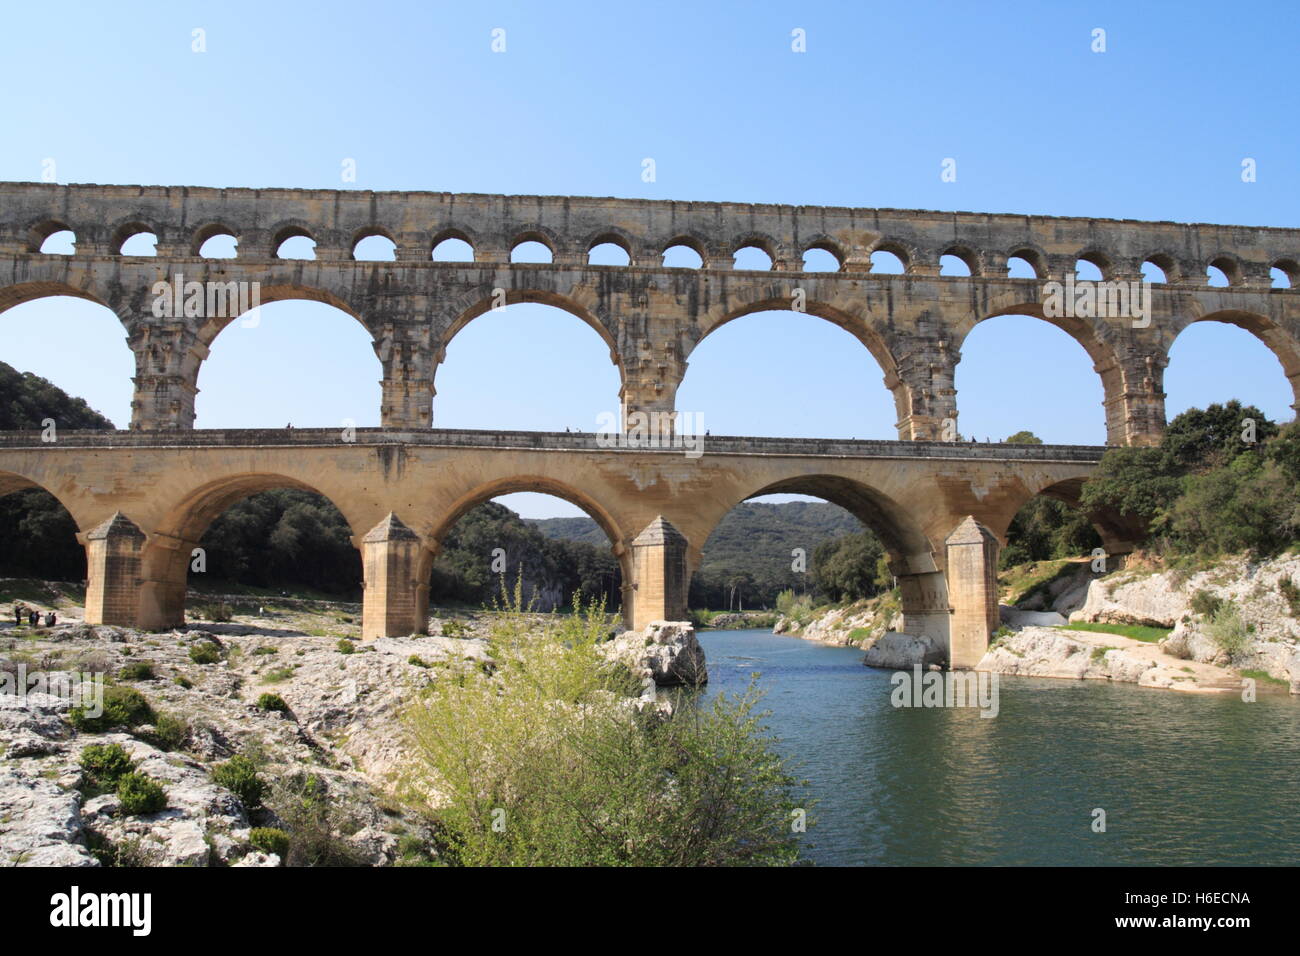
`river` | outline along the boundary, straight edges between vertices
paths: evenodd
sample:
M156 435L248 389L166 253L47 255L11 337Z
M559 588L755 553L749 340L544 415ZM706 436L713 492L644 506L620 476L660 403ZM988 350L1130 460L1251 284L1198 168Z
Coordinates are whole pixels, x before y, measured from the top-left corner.
M1300 864L1300 702L1285 693L1262 693L1252 704L1235 695L1190 694L1117 683L1000 677L998 716L986 719L975 709L893 707L891 672L864 667L860 650L822 645L758 630L700 632L711 678L704 697L744 691L756 671L770 730L797 774L809 781L813 824L804 838L807 858L819 865L1051 865ZM1094 832L1094 812L1105 810L1105 832Z

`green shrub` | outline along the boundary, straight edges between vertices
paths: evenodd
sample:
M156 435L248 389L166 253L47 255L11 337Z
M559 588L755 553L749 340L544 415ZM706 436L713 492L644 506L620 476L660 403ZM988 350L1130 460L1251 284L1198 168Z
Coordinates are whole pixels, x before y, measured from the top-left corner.
M123 680L150 680L156 677L152 666L149 662L140 661L126 664L119 670L118 677Z
M249 841L257 849L263 852L279 856L282 861L286 859L290 845L290 835L283 830L276 828L253 828L250 832Z
M1208 617L1213 617L1223 603L1221 598L1208 591L1202 589L1197 591L1193 594L1190 604L1191 610L1196 614Z
M1277 583L1278 590L1281 595L1288 605L1289 613L1292 617L1300 618L1300 588L1288 578L1280 578Z
M791 826L792 814L808 805L794 802L797 783L789 774L764 730L754 691L738 699L723 695L706 704L685 697L669 718L629 708L617 671L606 663L599 649L607 630L602 609L588 608L541 625L514 610L494 621L488 650L498 666L491 675L466 667L460 679L437 682L409 707L406 718L414 758L412 792L439 792L440 805L420 807L437 821L442 860L465 865L695 865L790 864L798 858L798 843Z
M192 689L193 683L187 677L179 674L173 677L173 683L185 689Z
M194 663L202 665L214 664L220 661L222 656L220 645L213 641L202 641L191 646L189 654L190 658Z
M119 744L90 745L83 749L79 758L79 766L90 778L93 783L100 785L115 785L121 777L133 771L134 763L125 749Z
M167 750L177 750L182 748L188 741L190 733L190 726L184 718L164 713L158 715L154 723L154 739L161 748Z
M236 755L226 762L218 765L214 768L212 775L213 781L235 794L248 809L255 809L261 806L267 786L264 780L259 775L253 762L243 755Z
M408 659L408 664L423 668L428 668L432 666L429 662L426 661L418 655L413 654Z
M197 604L191 610L195 617L213 622L230 622L233 616L232 609L225 601Z
M294 673L293 667L287 666L276 668L266 671L262 677L262 683L276 683L281 682L292 677Z
M343 654L352 654L356 652L356 646L352 641L346 638L340 638L336 645L338 651Z
M259 709L266 711L289 712L289 707L285 700L277 694L271 693L262 693L258 699L256 705Z
M103 703L102 712L98 717L90 716L86 707L78 706L69 710L69 720L78 731L93 733L102 732L115 727L133 727L154 721L155 714L147 699L138 690L114 685L103 687Z
M160 784L145 774L137 772L131 772L121 777L118 783L117 792L122 814L127 815L138 815L156 813L167 806L166 793Z
M359 824L349 816L332 800L324 782L314 774L294 773L277 779L267 800L275 814L286 826L290 835L290 843L283 861L289 866L355 866L363 864L358 849L346 840L346 834L356 832Z
M1245 650L1249 635L1249 630L1236 606L1230 602L1223 602L1213 615L1207 629L1208 636L1223 650L1227 653L1230 659L1235 659Z
M269 646L260 646L251 653L256 656L274 655L278 653L278 648Z

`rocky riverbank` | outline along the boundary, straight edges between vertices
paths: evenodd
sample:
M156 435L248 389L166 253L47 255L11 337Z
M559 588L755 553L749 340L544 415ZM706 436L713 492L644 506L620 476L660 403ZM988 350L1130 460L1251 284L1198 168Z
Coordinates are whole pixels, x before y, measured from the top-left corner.
M1103 575L1093 574L1088 562L1051 562L1011 570L1004 577L1004 596L1015 603L1001 606L1002 629L977 669L1026 676L1118 680L1178 690L1240 690L1245 676L1300 695L1300 555L1288 554L1259 563L1235 556L1196 570L1162 567L1155 561L1138 555L1128 567ZM899 623L898 611L884 597L847 606L818 609L780 620L773 631L822 642L863 647L867 665L899 669L938 661L943 653L931 640L890 630ZM1066 629L1069 624L1088 625L1092 630Z
M91 627L74 620L45 629L0 625L0 865L202 865L269 866L327 860L365 865L429 864L437 855L429 822L408 810L402 798L406 745L403 710L420 691L467 668L490 668L490 614L460 614L433 621L433 635L355 642L349 613L321 608L293 618L249 616L156 634L115 627ZM707 681L705 659L689 623L660 623L642 632L629 632L610 641L608 653L644 679L643 697L653 701L657 686ZM133 769L162 786L164 806L131 813L118 790L104 785L87 766L87 747L120 747ZM55 672L106 674L106 712L126 718L88 721L67 694L26 691L32 675Z

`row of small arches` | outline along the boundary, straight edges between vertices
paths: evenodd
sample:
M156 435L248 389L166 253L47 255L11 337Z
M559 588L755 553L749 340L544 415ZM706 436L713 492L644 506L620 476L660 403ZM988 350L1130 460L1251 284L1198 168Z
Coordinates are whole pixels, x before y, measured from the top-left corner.
M351 250L355 261L395 261L397 244L385 235L371 234L358 239ZM1048 271L1042 256L1031 250L1020 250L1007 257L1006 278L1047 279ZM465 235L445 235L432 247L430 259L445 262L475 262L475 250ZM289 260L315 259L315 241L303 230L286 232L276 245L276 258ZM521 237L510 250L510 263L545 264L555 261L552 248L537 237ZM900 246L886 244L870 254L872 274L906 274L909 270L908 257ZM952 249L939 256L939 276L960 276L982 275L976 255L966 250ZM1239 284L1244 274L1239 262L1222 255L1208 263L1204 274L1210 287L1229 287ZM772 271L776 266L771 253L755 245L742 245L733 254L732 269L743 271ZM702 250L680 241L663 249L661 260L663 267L697 269L705 265ZM229 259L237 257L237 238L230 232L214 231L200 242L196 252L202 258ZM598 266L630 266L630 252L617 242L605 241L593 244L587 253L587 264ZM823 244L804 251L801 266L803 272L838 272L844 268L840 256ZM1173 258L1156 254L1141 262L1141 278L1151 283L1167 283L1180 278ZM151 232L134 232L114 244L117 255L147 257L156 255L156 236ZM1075 274L1078 279L1099 281L1111 278L1112 266L1103 256L1087 253L1076 260ZM1270 267L1270 277L1274 288L1293 288L1300 279L1300 262L1284 257ZM74 254L76 234L66 229L57 229L44 238L39 250L43 254Z

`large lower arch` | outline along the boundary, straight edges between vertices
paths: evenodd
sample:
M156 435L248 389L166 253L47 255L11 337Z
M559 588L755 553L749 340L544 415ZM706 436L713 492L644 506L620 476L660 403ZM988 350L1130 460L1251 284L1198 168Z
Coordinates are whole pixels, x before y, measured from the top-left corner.
M420 586L418 610L420 622L426 621L428 613L428 584L434 561L445 537L453 526L472 509L486 501L514 493L527 492L546 494L569 502L594 520L609 540L612 552L619 563L623 583L621 604L624 618L630 627L634 618L635 590L630 542L613 513L591 495L565 481L537 474L525 474L494 479L462 491L443 512L420 526L422 546L416 570L416 580Z
M238 501L263 491L286 488L310 492L327 499L345 516L355 544L360 541L355 513L349 515L343 494L331 494L315 483L300 477L277 473L245 473L225 476L205 483L191 490L169 508L157 527L148 533L141 551L139 604L136 615L140 627L153 630L182 626L184 622L188 571L194 550L213 521Z
M1204 322L1216 322L1237 327L1251 334L1270 350L1277 359L1291 387L1294 401L1291 407L1300 415L1300 337L1272 317L1257 312L1227 309L1221 309L1194 318L1176 325L1172 339L1166 343L1166 356L1171 351L1179 336L1191 325Z
M929 636L944 648L948 647L950 610L942 542L932 541L919 522L900 504L878 490L860 481L836 474L805 474L766 482L748 490L737 500L719 502L726 507L714 507L707 516L703 536L696 535L688 554L688 574L693 576L702 559L702 545L725 514L742 501L773 494L801 494L823 499L846 510L877 535L886 549L891 571L898 580L906 633Z

